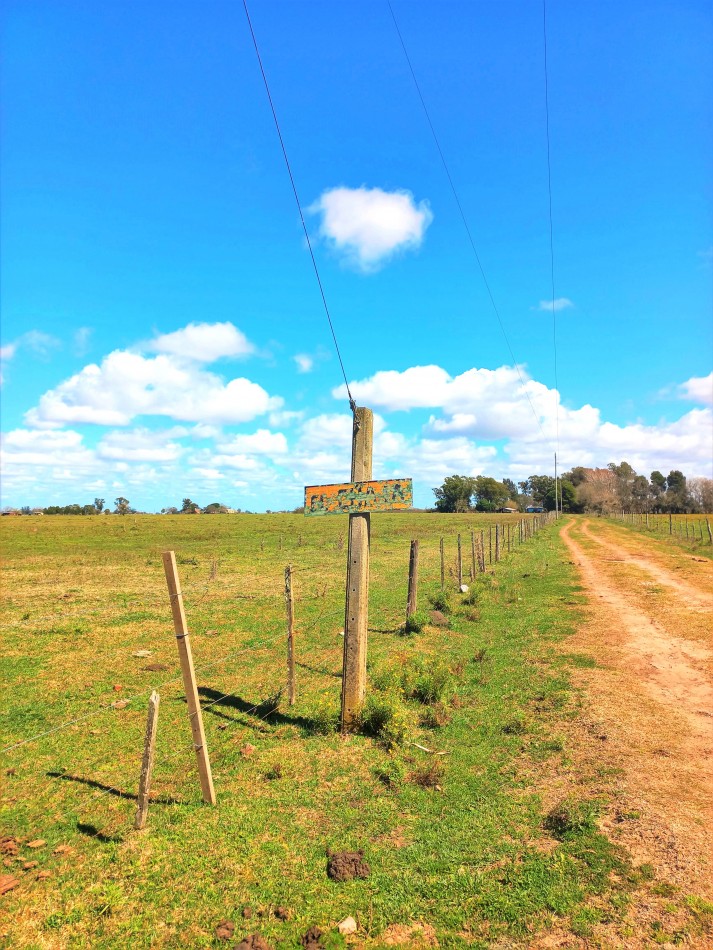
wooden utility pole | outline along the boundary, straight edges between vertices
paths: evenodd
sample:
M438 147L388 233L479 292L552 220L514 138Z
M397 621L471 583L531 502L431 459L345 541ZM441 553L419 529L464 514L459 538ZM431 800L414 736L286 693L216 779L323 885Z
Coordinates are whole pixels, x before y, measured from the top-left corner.
M412 540L410 548L407 607L406 616L407 621L416 612L417 604L418 570L419 548L419 540Z
M152 691L149 701L148 713L137 803L137 809L134 824L134 829L139 830L143 829L146 824L155 751L155 746L160 698L156 691Z
M342 693L341 700L341 726L343 731L347 731L355 725L364 700L366 685L370 527L370 513L349 514L348 566L347 571ZM361 407L354 409L351 478L352 483L372 480L373 427L373 412L369 409Z
M294 648L294 606L292 584L292 568L289 564L285 569L285 594L287 625L287 683L288 705L295 705L296 695L295 657Z
M198 766L203 799L207 803L215 805L216 799L202 718L188 631L174 551L167 551L162 554L170 600L188 710L194 745Z

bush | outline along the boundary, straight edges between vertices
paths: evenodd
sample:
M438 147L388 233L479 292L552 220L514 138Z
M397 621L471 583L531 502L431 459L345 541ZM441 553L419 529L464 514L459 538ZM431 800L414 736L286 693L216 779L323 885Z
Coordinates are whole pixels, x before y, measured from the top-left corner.
M430 595L428 599L433 609L438 610L445 614L449 614L452 610L452 601L451 594L444 590L442 590L433 595Z
M596 826L597 810L596 803L591 800L578 801L570 798L566 798L551 809L545 817L543 823L545 829L549 831L557 838L561 840L566 837L595 830Z
M418 611L408 617L403 628L403 634L408 635L422 632L428 623L428 618L425 613Z
M402 744L413 725L409 712L404 706L398 693L373 691L369 693L361 713L361 729L367 735L372 736L382 742L389 748Z

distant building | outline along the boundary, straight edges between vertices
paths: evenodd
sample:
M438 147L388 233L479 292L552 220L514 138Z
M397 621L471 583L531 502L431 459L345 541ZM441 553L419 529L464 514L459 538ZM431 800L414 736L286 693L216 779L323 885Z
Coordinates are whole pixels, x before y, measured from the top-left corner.
M524 510L528 513L542 513L546 510L541 506L530 505Z

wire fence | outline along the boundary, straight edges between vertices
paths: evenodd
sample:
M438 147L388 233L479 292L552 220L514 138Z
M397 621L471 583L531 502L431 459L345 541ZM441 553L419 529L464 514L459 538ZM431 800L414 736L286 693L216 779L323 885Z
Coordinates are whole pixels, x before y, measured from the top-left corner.
M671 539L677 543L696 547L706 545L713 545L713 533L711 529L710 516L705 514L642 513L621 511L617 513L609 515L610 518L650 535L663 539Z
M6 631L44 630L44 637L21 639L20 660L41 660L55 688L47 689L45 676L25 677L6 705L3 757L15 827L23 831L40 827L43 835L74 825L111 828L114 820L126 826L126 805L136 800L148 698L155 690L162 696L152 802L179 805L199 801L193 743L186 724L187 698L170 627L169 592L156 590L157 577L150 576L152 588L143 595L114 596L80 611L41 602L25 619L15 618L3 626ZM295 582L295 658L297 694L296 706L284 705L287 680L286 617L282 571L250 582L227 559L212 558L207 578L190 578L182 594L194 653L195 673L209 751L218 774L229 764L235 735L254 735L278 722L314 732L323 729L323 705L333 720L339 707L344 637L344 600L343 563L291 566ZM490 570L553 518L550 514L480 526L424 545L420 583L424 588L454 587ZM404 582L389 586L389 597L378 596L371 628L373 635L399 633L405 619L408 548L399 542L385 556L384 571L399 570ZM92 617L92 637L77 637L64 649L50 631L79 617ZM388 652L394 641L377 635L374 647ZM95 678L84 695L76 683L91 676ZM114 632L127 624L133 631L117 641ZM124 810L115 811L118 799L124 799Z

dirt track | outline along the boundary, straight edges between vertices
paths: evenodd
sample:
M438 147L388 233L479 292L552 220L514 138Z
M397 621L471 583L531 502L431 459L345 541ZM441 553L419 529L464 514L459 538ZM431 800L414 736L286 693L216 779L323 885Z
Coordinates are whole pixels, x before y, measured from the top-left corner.
M713 786L713 639L710 628L713 603L713 567L676 548L667 550L609 523L576 519L563 526L562 537L579 571L589 599L588 618L573 644L596 658L600 668L580 674L595 724L608 743L601 753L624 772L619 791L623 808L640 813L642 820L618 826L612 821L610 830L640 862L650 861L661 874L698 893L712 894L710 829L713 818L710 793Z

